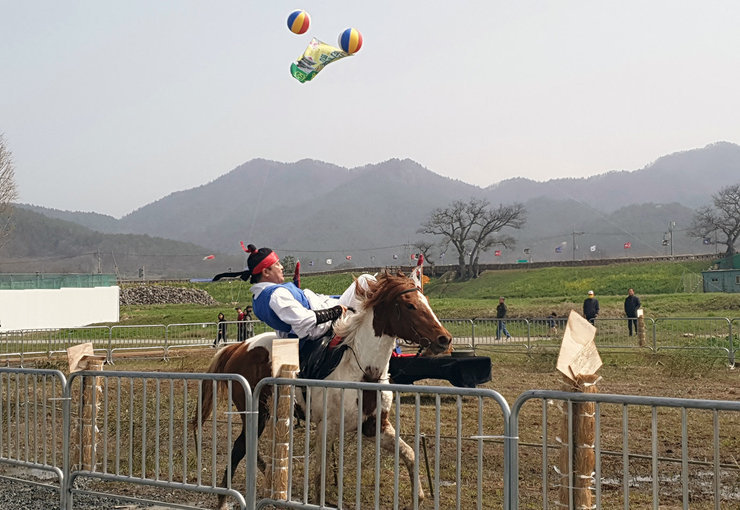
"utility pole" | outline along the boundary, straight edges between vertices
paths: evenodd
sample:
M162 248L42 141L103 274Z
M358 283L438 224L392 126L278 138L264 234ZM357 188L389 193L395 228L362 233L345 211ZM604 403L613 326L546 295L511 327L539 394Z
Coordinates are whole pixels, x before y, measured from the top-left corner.
M572 233L572 260L575 261L576 243L576 236L578 235L582 235L585 233L583 232L577 232L576 233L575 228Z
M671 221L669 226L670 244L670 254L672 258L673 256L673 230L675 226L675 221Z

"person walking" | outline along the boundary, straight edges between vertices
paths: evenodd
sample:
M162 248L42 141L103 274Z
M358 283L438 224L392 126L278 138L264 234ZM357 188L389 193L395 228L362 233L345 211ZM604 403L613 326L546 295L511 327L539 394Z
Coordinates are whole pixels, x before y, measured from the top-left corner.
M499 298L499 303L496 310L496 316L498 320L497 325L496 340L500 339L503 331L507 339L512 338L506 327L506 322L503 320L506 316L507 312L507 308L505 304L505 300L504 296Z
M631 287L628 291L628 295L625 300L624 305L624 310L628 320L629 337L633 335L633 327L636 334L637 332L637 312L641 305L639 297L635 295L634 291Z
M594 291L589 289L587 297L584 301L583 306L583 314L586 319L593 324L595 320L599 313L599 304L598 300L594 296Z

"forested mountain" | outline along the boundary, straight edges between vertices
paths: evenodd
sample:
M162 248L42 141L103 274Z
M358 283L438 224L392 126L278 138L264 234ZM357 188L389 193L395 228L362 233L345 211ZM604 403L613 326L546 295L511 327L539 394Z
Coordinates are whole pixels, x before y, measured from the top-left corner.
M484 189L439 175L411 160L396 160L350 169L310 159L287 164L255 158L207 184L166 196L117 220L101 214L60 211L24 205L50 218L69 220L99 232L72 232L72 227L63 227L68 239L60 239L60 228L43 228L41 217L32 222L44 235L33 234L35 227L17 229L14 243L30 247L20 257L41 257L24 236L45 237L47 252L55 254L60 249L94 252L105 243L123 242L123 238L108 238L98 233L150 235L194 244L177 248L201 256L217 251L232 255L211 264L218 271L245 263L239 241L272 247L303 261L305 270L329 269L338 265L353 266L407 264L409 254L416 251L412 245L423 238L416 232L434 208L447 206L456 199L487 198L492 204L520 202L526 205L528 221L522 231L508 232L518 240L515 248L502 250L498 258L493 247L480 262L510 262L525 258L533 261L650 255L714 252L716 248L686 236L695 208L710 203L711 195L723 187L740 181L740 145L722 142L698 149L667 155L637 171L616 171L581 179L555 179L541 183L521 178L505 180ZM438 262L451 263L450 252L444 260L440 248L432 251ZM164 240L158 240L158 250L165 250ZM0 261L0 271L13 270Z
M8 243L0 249L0 272L13 273L39 272L46 273L64 272L81 273L114 273L123 278L137 278L139 269L143 267L147 277L202 277L213 276L216 267L232 266L240 269L244 266L244 254L228 255L217 254L215 259L203 261L204 257L211 254L200 246L146 235L124 234L105 234L69 221L49 217L17 206L14 211L14 228Z

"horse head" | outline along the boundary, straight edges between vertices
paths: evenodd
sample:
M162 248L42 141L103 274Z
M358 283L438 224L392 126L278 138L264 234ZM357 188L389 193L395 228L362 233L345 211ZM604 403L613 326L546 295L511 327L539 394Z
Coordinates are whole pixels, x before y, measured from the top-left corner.
M410 344L414 344L432 354L437 354L447 351L452 340L451 334L441 323L431 308L426 298L413 280L400 273L396 275L381 273L375 282L368 282L368 288L365 292L365 308L374 310L373 325L376 336L386 335L399 338Z

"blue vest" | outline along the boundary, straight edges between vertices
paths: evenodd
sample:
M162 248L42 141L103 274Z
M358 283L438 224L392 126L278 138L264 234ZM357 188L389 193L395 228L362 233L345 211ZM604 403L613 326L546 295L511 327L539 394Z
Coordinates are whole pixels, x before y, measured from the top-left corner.
M258 319L259 319L275 330L290 333L292 332L292 327L280 319L274 311L270 308L269 303L273 292L277 289L282 287L288 290L292 295L301 305L310 310L310 305L302 289L298 288L293 282L289 282L265 288L253 302L253 310Z

